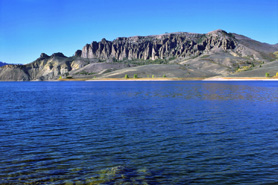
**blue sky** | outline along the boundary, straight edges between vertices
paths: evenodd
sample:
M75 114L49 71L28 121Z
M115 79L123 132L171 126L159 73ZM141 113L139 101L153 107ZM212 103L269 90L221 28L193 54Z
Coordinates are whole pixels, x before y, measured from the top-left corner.
M166 32L175 32L182 31L186 32L203 33L218 29L223 29L227 31L242 34L256 40L273 44L278 43L278 0L236 0L232 1L218 0L142 0L138 1L130 0L22 0L0 0L0 61L11 63L28 63L34 61L43 52L49 55L55 52L62 52L67 56L72 56L77 49L81 49L85 44L94 41L99 41L103 38L109 40L113 40L118 37L126 36L162 34Z

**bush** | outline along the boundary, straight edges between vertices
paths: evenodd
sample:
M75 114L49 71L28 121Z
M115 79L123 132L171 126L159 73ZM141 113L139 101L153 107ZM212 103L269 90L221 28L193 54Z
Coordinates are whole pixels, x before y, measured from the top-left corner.
M163 78L166 78L166 75L164 73Z
M125 75L125 79L128 79L129 77L126 73Z
M273 53L277 59L278 57L278 51L277 51Z
M153 78L156 76L152 75L152 79Z
M249 66L244 66L240 68L239 68L235 71L238 72L247 71L252 69L252 65L247 65Z
M134 78L138 78L137 74L134 74Z
M265 73L265 77L269 77L270 76L269 73Z

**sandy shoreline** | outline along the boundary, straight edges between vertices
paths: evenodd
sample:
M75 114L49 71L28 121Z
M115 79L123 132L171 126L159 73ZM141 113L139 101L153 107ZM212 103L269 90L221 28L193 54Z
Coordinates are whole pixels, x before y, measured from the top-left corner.
M95 79L85 80L88 81L124 81L128 82L129 81L199 81L205 79L203 78L135 78L137 79L131 78L127 79L121 78L102 78L100 79Z
M138 79L131 78L127 79L123 78L105 78L85 79L79 78L81 79L67 79L51 80L49 80L53 82L72 81L85 81L94 82L117 81L126 82L143 81L147 82L164 81L209 81L207 82L212 81L278 81L278 78L274 78L258 77L211 77L209 78L136 78ZM16 82L14 81L0 81L1 82ZM31 82L37 82L39 81L35 80Z
M278 81L278 78L274 78L272 77L268 78L264 77L211 77L209 78L135 78L137 79L131 78L127 79L123 78L102 78L88 79L84 78L74 79L67 79L49 80L53 82L55 82L79 81L98 82L103 82L108 81L106 82L113 81L129 82L140 81L150 82L161 81L209 81L207 82L212 81ZM16 82L14 81L0 81L1 82ZM35 80L31 82L37 82L39 81Z
M260 77L212 77L210 78L206 78L202 80L204 81L278 81L278 78L274 78Z
M57 80L60 81L85 81L96 82L115 81L122 81L126 82L141 81L181 81L278 81L278 78L274 78L258 77L235 77L237 78L231 77L211 77L209 78L136 78L138 79L131 78L127 79L121 78L109 78L83 79L69 79Z
M215 77L211 78L140 78L134 79L114 78L110 78L90 79L70 79L54 80L50 80L46 82L71 82L75 81L98 82L143 82L161 82L166 81L164 82L175 81L204 81L211 82L216 81L214 82L221 81L278 81L278 78L258 78L248 77L240 78L220 77ZM1 81L0 79L0 82L20 82L18 81ZM40 82L37 80L33 80L29 82Z

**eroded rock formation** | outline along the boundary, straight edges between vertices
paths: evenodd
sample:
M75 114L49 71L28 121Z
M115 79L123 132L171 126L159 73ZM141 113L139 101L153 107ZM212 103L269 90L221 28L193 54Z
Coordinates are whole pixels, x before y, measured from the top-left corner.
M93 42L83 47L81 57L86 58L96 58L105 59L114 58L118 60L130 59L128 60L137 59L148 60L163 59L169 57L176 57L197 56L201 54L217 48L222 50L233 49L236 47L236 43L235 38L228 34L222 30L218 30L205 34L201 34L183 33L185 32L142 37L138 36L132 37L120 37L112 41L108 41L105 39L103 39L99 42Z

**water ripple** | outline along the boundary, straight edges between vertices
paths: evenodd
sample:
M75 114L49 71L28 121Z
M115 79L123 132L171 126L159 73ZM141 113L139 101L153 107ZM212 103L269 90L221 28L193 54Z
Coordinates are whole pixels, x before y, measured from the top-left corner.
M278 85L273 82L136 82L129 83L117 82L102 82L98 83L82 82L39 82L19 83L5 82L0 84L0 95L1 99L0 114L0 184L73 184L121 184L125 183L138 184L273 184L278 183L277 171L278 167L278 116Z

